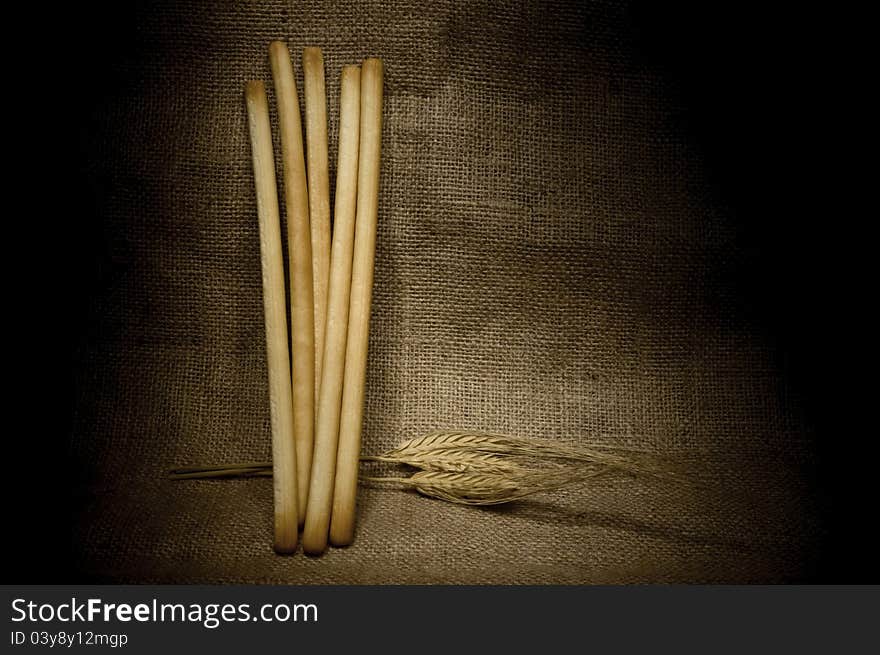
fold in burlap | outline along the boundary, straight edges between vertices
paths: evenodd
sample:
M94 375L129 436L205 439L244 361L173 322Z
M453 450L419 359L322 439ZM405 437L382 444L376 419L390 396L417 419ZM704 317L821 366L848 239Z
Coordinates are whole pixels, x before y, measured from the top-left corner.
M88 147L89 175L98 189L108 278L92 305L88 338L79 352L73 451L79 470L76 561L83 578L120 582L447 583L571 583L653 581L774 582L801 578L810 565L817 531L802 468L810 456L808 428L756 325L739 313L727 270L747 262L728 209L714 199L701 162L680 125L675 88L633 54L624 11L617 4L475 3L194 3L174 1L136 10L128 49L113 60L114 84L95 101L96 126ZM363 444L373 454L430 429L452 427L646 447L697 463L694 485L677 486L611 480L494 509L461 508L395 489L361 488L356 544L315 559L273 555L270 480L169 482L162 475L175 465L269 459L270 437L257 218L242 89L248 78L268 79L267 45L283 38L297 54L305 44L324 47L334 164L340 67L374 55L386 61L385 116L373 311Z

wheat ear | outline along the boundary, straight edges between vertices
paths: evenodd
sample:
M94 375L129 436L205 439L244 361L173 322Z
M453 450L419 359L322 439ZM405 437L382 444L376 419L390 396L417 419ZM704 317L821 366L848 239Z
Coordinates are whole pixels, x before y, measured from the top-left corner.
M524 469L516 473L493 473L477 471L442 471L430 470L420 471L407 478L363 478L375 482L390 482L412 488L425 495L458 504L473 505L493 505L507 503L538 493L552 491L608 472L608 470L594 467L579 471L532 471Z
M527 460L544 464L579 462L598 465L635 473L659 472L663 470L652 455L643 451L590 443L576 446L568 446L553 440L534 438L527 438L474 431L458 431L438 430L423 436L408 440L377 458L381 461L409 464L421 468L432 468L421 464L431 462L442 457L441 453L478 453L486 455L495 455L507 462Z

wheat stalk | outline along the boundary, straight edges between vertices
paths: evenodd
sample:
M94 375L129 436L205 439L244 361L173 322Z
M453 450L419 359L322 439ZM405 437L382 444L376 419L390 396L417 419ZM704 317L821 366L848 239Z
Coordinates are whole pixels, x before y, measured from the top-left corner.
M191 466L174 469L169 472L169 478L178 480L185 479L198 479L232 477L272 477L272 467L271 462L245 462L224 465L204 466Z
M408 477L361 477L366 481L401 485L429 496L456 503L470 505L490 505L510 502L533 494L557 490L562 487L583 482L599 475L614 473L673 477L672 470L661 465L655 457L643 451L596 444L572 446L545 439L515 437L485 432L442 430L408 440L393 449L379 455L361 457L361 461L406 465L420 470ZM247 462L238 464L185 467L170 472L173 479L265 476L271 474L271 464L262 462Z

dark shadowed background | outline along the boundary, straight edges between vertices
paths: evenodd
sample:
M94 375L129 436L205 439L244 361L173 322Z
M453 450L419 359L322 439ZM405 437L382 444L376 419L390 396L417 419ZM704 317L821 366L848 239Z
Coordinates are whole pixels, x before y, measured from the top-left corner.
M13 577L22 582L532 583L861 581L877 572L863 567L867 546L852 538L856 488L842 472L840 392L832 382L837 356L826 341L840 337L828 270L837 262L832 237L814 226L816 173L803 155L823 142L812 99L824 65L799 28L808 18L730 2L709 9L649 3L155 2L56 14L62 33L37 51L58 84L40 110L60 120L59 131L76 137L46 199L58 250L51 287L64 328L49 328L60 353L52 369L61 390L57 446L24 437L46 464L39 479L25 470L10 521L20 527ZM270 80L266 48L273 38L288 41L301 85L299 53L306 44L324 48L329 108L331 166L334 170L341 66L379 55L386 63L382 173L363 450L373 454L431 429L453 427L642 447L696 463L693 486L612 480L493 510L456 507L398 490L361 487L356 543L318 559L272 554L272 488L269 480L168 482L163 474L175 465L269 459L270 445L258 232L242 85L251 78Z

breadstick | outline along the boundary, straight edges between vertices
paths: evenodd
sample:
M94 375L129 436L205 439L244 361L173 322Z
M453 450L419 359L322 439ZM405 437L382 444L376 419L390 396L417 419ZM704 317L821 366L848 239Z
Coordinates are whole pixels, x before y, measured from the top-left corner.
M349 319L336 475L329 542L339 547L353 542L358 470L367 363L369 327L374 264L378 201L382 120L383 78L383 65L381 59L366 59L363 64L361 74L360 140L357 191L356 231L353 257Z
M314 330L313 267L311 245L309 208L300 113L296 85L289 51L285 43L276 40L270 46L270 60L278 108L278 119L281 135L284 189L287 213L291 333L294 443L296 448L298 492L298 514L300 525L304 522L313 452L315 409L314 362L315 355Z
M275 528L275 550L280 553L292 553L297 543L297 499L296 456L293 438L293 422L290 367L289 368L283 261L279 213L267 96L263 82L252 81L247 83L245 92L249 123L259 222L264 306L271 415Z
M308 187L311 229L314 296L315 370L315 398L319 398L325 337L330 255L330 218L326 100L323 58L320 48L308 47L303 50L303 64L308 170Z
M327 325L316 429L314 465L310 485L308 508L302 540L304 551L309 554L319 554L325 550L327 544L335 476L348 320L357 189L360 101L360 70L358 66L345 66L342 73L341 86L338 160L328 300Z

